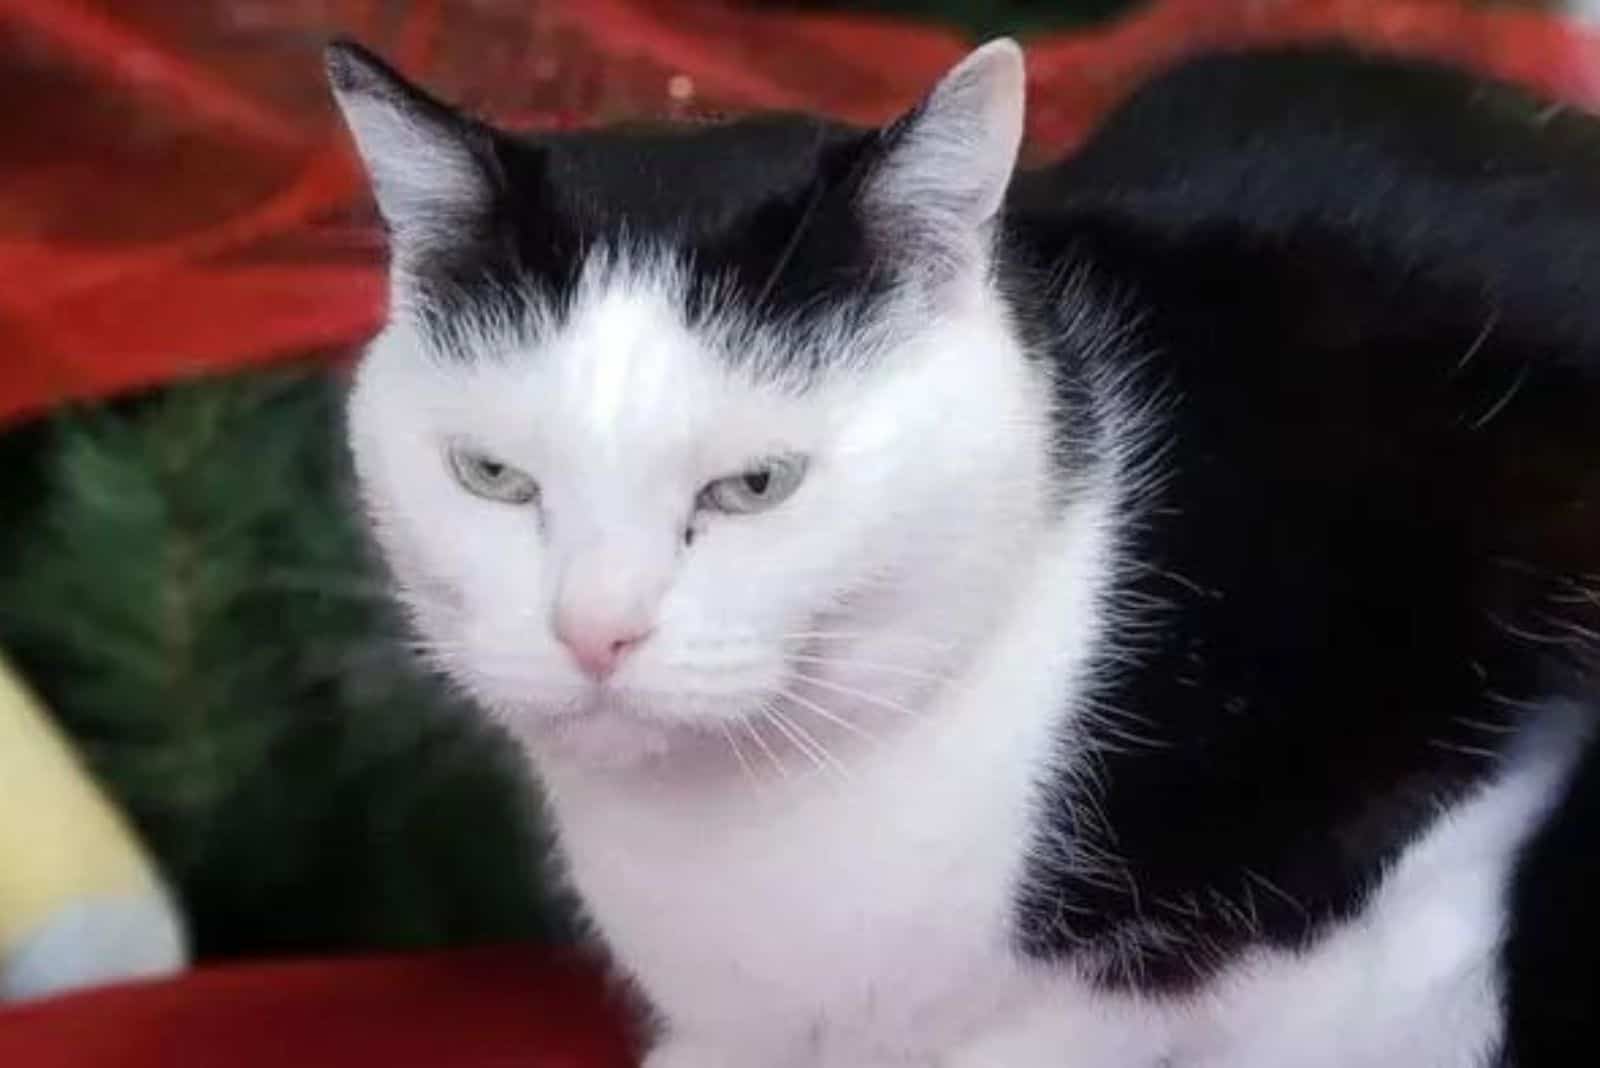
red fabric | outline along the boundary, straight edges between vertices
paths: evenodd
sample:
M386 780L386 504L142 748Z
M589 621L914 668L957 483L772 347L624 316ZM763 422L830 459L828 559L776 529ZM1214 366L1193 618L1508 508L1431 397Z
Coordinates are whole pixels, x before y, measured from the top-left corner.
M415 1068L629 1068L634 1062L625 1013L596 970L574 960L518 950L491 950L386 959L272 964L201 971L175 981L115 987L0 1011L0 1064L31 1068Z
M357 35L393 57L404 69L481 110L534 126L709 109L804 106L862 121L880 120L912 101L966 46L951 33L861 17L814 17L740 8L727 0L478 0L230 0L188 5L156 0L0 0L0 90L9 122L0 174L0 418L182 375L316 352L342 352L368 335L382 314L380 250L358 174L323 88L317 45L334 31ZM1467 8L1443 0L1163 0L1096 32L1030 42L1034 152L1061 152L1152 69L1200 48L1256 41L1338 36L1393 50L1449 58L1525 82L1580 104L1600 103L1600 39L1545 16L1518 10Z

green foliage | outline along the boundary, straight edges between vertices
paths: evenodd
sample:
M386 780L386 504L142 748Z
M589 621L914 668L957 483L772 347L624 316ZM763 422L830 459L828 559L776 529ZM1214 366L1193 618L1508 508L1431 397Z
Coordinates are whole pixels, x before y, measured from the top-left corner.
M563 921L549 894L535 803L512 743L448 697L415 668L359 529L345 468L337 384L317 375L272 373L184 385L116 406L63 413L49 423L0 438L0 642L50 706L113 795L121 801L183 895L202 955L408 947L556 935Z

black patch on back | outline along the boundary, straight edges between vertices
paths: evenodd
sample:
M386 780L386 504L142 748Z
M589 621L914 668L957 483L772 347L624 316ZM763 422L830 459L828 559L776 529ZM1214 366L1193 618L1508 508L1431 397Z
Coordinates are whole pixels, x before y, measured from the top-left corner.
M1045 819L1018 897L1017 941L1029 956L1077 961L1108 985L1160 992L1188 990L1252 945L1302 946L1359 910L1386 866L1454 800L1492 775L1521 721L1556 697L1595 710L1600 571L1600 304L1589 295L1600 261L1600 143L1590 122L1547 116L1541 103L1452 74L1319 51L1213 59L1190 65L1140 93L1070 162L1018 181L1010 205L1011 258L1021 263L1082 263L1132 301L1133 338L1087 361L1080 351L1057 352L1064 388L1081 398L1107 379L1123 383L1125 406L1155 406L1167 477L1157 493L1130 506L1125 574L1113 596L1123 613L1099 658L1100 686L1088 703L1100 794L1092 807L1073 780L1044 783ZM1600 845L1600 822L1585 820L1530 854L1517 904L1576 906L1531 889L1534 867L1553 850ZM1517 917L1510 961L1550 938ZM1058 844L1076 837L1109 862L1085 871ZM1594 920L1574 924L1589 940L1563 959L1600 961ZM1533 1012L1515 971L1511 1015Z

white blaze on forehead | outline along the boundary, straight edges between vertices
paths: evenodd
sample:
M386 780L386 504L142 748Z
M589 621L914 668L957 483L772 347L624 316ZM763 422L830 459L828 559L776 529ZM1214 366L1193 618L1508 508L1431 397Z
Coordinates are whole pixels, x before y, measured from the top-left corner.
M613 284L577 306L562 339L559 368L562 376L561 392L595 440L615 447L623 437L647 428L654 434L670 434L685 421L681 393L687 373L704 375L713 372L674 310L673 299L660 281L641 285Z
M795 436L815 437L817 408L774 382L765 382L726 350L727 336L741 334L730 322L691 328L685 314L687 279L682 271L641 254L632 259L602 254L587 264L567 316L526 359L502 363L506 373L527 375L540 422L539 436L576 466L609 471L632 493L685 492L694 488L675 484L689 471L704 479L723 475L770 452L796 446Z

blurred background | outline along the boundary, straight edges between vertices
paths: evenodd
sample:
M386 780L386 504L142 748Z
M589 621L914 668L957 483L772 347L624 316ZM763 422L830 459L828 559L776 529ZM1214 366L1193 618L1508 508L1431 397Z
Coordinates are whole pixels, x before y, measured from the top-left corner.
M39 871L66 872L47 892L71 901L109 834L160 875L199 962L566 940L573 924L550 879L536 798L510 745L417 670L352 516L339 437L341 377L351 354L382 320L382 244L357 168L322 84L319 45L334 32L358 37L440 92L511 124L541 129L627 118L801 107L874 123L905 107L977 38L1021 34L1031 54L1030 157L1062 154L1143 77L1185 52L1264 41L1335 36L1394 51L1433 56L1519 81L1580 108L1600 101L1600 48L1580 7L1412 0L889 0L815 3L694 0L0 0L0 636L0 971L41 920ZM71 780L110 816L93 825L52 822L46 796ZM42 736L65 761L34 757ZM32 725L27 736L4 729L6 716Z

